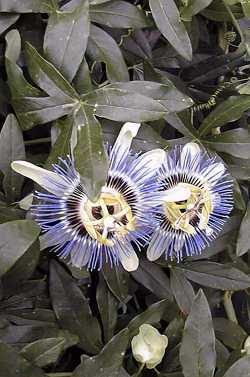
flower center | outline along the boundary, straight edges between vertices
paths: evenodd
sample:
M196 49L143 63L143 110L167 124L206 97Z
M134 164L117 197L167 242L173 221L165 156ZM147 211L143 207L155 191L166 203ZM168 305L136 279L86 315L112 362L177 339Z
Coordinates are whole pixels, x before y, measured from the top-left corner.
M198 225L199 229L206 231L207 235L210 235L212 230L208 225L210 215L213 209L212 197L208 189L204 188L198 187L194 185L186 183L182 183L183 187L185 187L190 190L191 194L187 200L176 202L164 202L164 208L165 214L171 224L173 228L180 230L189 234L194 234L196 230L195 228L197 221L195 223L195 219L198 220Z
M131 231L135 230L136 221L134 216L133 216L131 208L121 194L114 190L106 187L101 194L99 199L97 202L93 202L88 199L82 202L80 208L80 213L81 219L86 230L90 236L98 241L102 244L109 246L113 246L114 242L112 239L112 234L115 234L119 238L121 238Z

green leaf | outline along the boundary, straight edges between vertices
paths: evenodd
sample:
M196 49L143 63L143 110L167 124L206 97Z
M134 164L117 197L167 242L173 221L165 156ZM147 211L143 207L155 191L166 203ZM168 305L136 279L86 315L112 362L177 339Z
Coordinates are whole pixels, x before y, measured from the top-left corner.
M72 377L114 377L118 376L120 371L128 343L129 337L129 332L127 328L125 328L112 338L105 346L99 354L93 357L89 358L84 358L79 366L75 370L72 375Z
M126 303L129 297L128 290L129 280L129 276L128 272L123 269L122 267L118 266L113 266L112 269L108 263L104 264L102 269L102 273L107 284L110 290L119 301L123 303Z
M57 96L55 97L22 97L14 98L12 102L21 127L24 130L28 130L37 125L47 123L55 120L63 116L67 115L73 111L76 105L73 99Z
M92 22L103 24L109 27L120 28L134 28L132 29L148 27L152 25L152 23L143 10L125 1L119 0L113 0L106 3L90 6L90 17Z
M183 369L184 377L213 377L216 365L215 338L211 313L206 297L201 289L200 289L195 298L189 315L185 324L182 342L180 350L180 361Z
M140 94L153 99L157 101L166 109L166 112L176 112L184 110L193 105L193 100L189 97L181 92L172 85L167 85L151 81L131 81L124 83L115 83L108 86L110 88L118 89Z
M53 363L56 363L59 358L66 349L78 343L78 337L73 335L65 337L47 338L37 340L37 341L33 342L26 346L21 350L20 355L33 364L39 367L44 367Z
M194 290L191 284L186 278L184 274L180 271L173 268L172 266L171 271L171 276L170 281L171 289L175 297L177 303L179 307L183 313L187 314L189 313L194 300L195 294Z
M131 340L133 336L137 335L140 326L145 323L151 324L153 325L159 323L168 307L169 303L169 300L165 299L155 303L148 307L144 312L140 314L135 317L129 322L128 327L130 334L130 338Z
M133 122L145 122L162 118L166 112L166 109L156 101L143 95L125 90L115 89L108 86L107 87L96 90L82 97L86 104L95 108L95 115L101 117L117 121L124 122L128 121Z
M64 98L69 97L77 99L78 95L74 89L70 84L63 76L57 68L51 63L44 59L32 45L26 42L26 49L27 61L30 75L33 81L49 95L53 97L59 95Z
M80 345L87 353L94 354L100 351L101 344L101 330L97 319L92 314L89 307L88 301L83 294L81 290L77 285L72 277L56 262L52 262L50 268L50 294L54 311L61 327L69 331L73 334L78 335L80 340Z
M10 270L18 260L18 259L24 255L24 254L35 241L38 237L40 230L39 226L35 222L31 220L18 220L5 223L0 225L0 277Z
M101 126L90 108L82 106L73 114L73 119L72 142L71 141L72 151L74 156L76 169L80 175L88 197L92 200L96 200L102 187L106 182L108 167L108 158L103 144Z
M247 334L242 327L241 327L237 324L225 318L214 318L213 321L215 333L217 338L222 341L225 345L235 350L240 349L243 347L243 343L247 336Z
M193 16L197 14L202 10L209 6L212 2L214 0L192 0L188 1L187 5L182 8L180 13L181 15L181 19L184 21L189 22L191 21Z
M236 250L237 256L241 256L243 255L250 250L249 230L250 224L250 202L249 202L243 219L240 226L237 242L237 248Z
M2 14L4 13L0 14L0 35L4 32L19 19L20 15L16 14Z
M235 376L242 377L247 377L249 376L250 366L250 356L248 355L236 361L227 371L224 376L225 377L237 377Z
M191 44L190 39L184 25L180 20L180 16L179 11L174 1L175 0L149 0L150 9L151 9L153 17L157 26L160 31L169 42L176 50L180 55L186 59L191 61L192 57L192 48Z
M249 109L250 105L250 95L241 95L239 96L234 96L230 97L217 106L203 121L199 129L200 136L207 135L213 128L222 126L229 122L234 121L240 119L244 112Z
M250 132L245 129L240 128L238 129L230 130L217 135L206 138L203 143L212 148L218 152L223 152L238 158L249 159L250 157Z
M232 22L232 21L231 17L224 4L221 0L214 0L209 7L208 7L202 11L201 12L202 15L206 17L210 20L220 22ZM231 7L231 10L235 18L242 18L244 15L242 11L242 7L237 4L236 4Z
M94 25L91 25L90 30L90 34L88 42L87 51L87 55L94 61L104 62L106 65L107 74L108 78L111 82L120 81L129 81L129 76L126 64L120 49L114 39L110 35L100 28Z
M0 361L1 369L0 373L2 377L45 377L45 375L41 369L31 364L25 359L16 352L15 349L0 341Z
M151 263L146 260L141 260L139 266L137 270L131 273L134 279L141 284L151 291L154 295L160 299L164 299L167 298L171 300L173 299L172 294L170 288L169 278L167 276L161 268L155 264Z
M189 279L201 285L217 289L226 290L240 290L248 288L250 285L250 277L244 273L237 269L226 265L213 262L205 261L201 261L184 265L181 267L174 267L178 270L182 270L185 276Z
M244 16L249 19L250 17L250 3L248 1L244 0L240 0L241 5L243 10Z
M0 202L0 224L3 223L10 221L16 220L24 218L24 212L19 209L14 208L11 206L9 206L5 203L1 201Z
M103 277L100 274L99 281L97 289L96 298L102 322L105 344L113 337L117 321L118 313L117 311L119 302L110 291Z
M18 199L20 194L23 182L23 177L13 171L10 166L11 162L15 160L25 160L25 150L24 145L23 136L17 121L13 114L9 114L6 119L2 129L0 133L0 169L4 175L3 183L3 187L6 197L9 202L13 202Z
M44 38L44 52L47 57L64 76L70 83L72 81L83 59L87 44L89 33L89 5L88 0L83 0L81 4L73 9L62 11L52 13L49 18Z
M93 86L92 84L91 77L88 65L85 58L82 61L77 73L73 81L74 86L76 89L80 94L84 94L93 90Z
M0 0L0 12L27 13L47 13L51 12L54 8L54 0L24 0L20 1L12 0Z

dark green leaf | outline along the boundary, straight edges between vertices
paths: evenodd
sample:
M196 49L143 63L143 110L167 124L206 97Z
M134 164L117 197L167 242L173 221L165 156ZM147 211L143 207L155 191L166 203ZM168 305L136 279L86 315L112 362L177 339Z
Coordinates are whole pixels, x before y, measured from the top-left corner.
M33 364L39 367L44 367L53 363L55 363L66 349L78 343L78 337L73 335L69 336L65 337L49 338L40 339L36 341L31 343L23 348L20 353L20 355Z
M4 289L7 288L9 289L13 287L13 289L21 284L19 283L30 278L36 268L39 261L40 253L40 249L39 240L35 241L28 249L18 260L13 266L2 278L2 282Z
M76 369L73 373L71 377L116 377L119 373L122 366L123 359L125 354L128 342L129 336L129 332L127 328L125 328L111 339L102 350L99 354L94 357L88 358L84 358L82 362Z
M49 156L46 162L46 166L47 168L51 167L52 164L58 162L58 158L61 157L65 157L70 154L70 142L72 131L73 123L73 119L70 115L64 119L58 120L55 124L56 129L59 131L59 135L56 140L55 143L52 148Z
M75 104L72 99L63 97L21 97L13 99L13 106L16 112L20 125L23 130L28 130L36 125L50 122L70 113L74 110Z
M247 334L242 327L241 327L237 324L225 318L214 318L213 320L215 333L217 338L221 340L225 345L233 349L238 349L242 348L244 340L246 339L247 335Z
M129 297L128 292L129 278L129 274L122 267L118 266L113 266L113 268L110 267L109 264L104 264L103 267L102 272L105 280L110 290L119 301L122 302L126 303Z
M143 10L133 5L121 0L113 0L103 4L92 6L90 8L90 13L91 21L98 23L103 24L109 27L120 28L134 28L132 29L147 27L152 25L150 19L146 15Z
M100 274L99 279L99 283L97 289L96 299L97 299L98 306L102 321L104 336L105 344L113 337L115 328L117 322L117 318L118 312L117 314L118 306L119 302L110 291L104 279L103 279Z
M45 375L41 369L31 364L25 359L21 356L19 356L17 352L11 347L1 342L0 343L0 362L1 368L0 373L0 377L45 377Z
M13 171L10 166L11 162L15 160L25 160L25 151L22 132L21 131L17 121L13 114L9 114L6 120L0 133L0 169L4 175L3 187L6 197L9 202L13 202L19 198L19 197L23 182L23 177Z
M224 152L228 154L238 158L249 159L250 157L250 135L249 131L245 129L240 128L238 129L230 130L217 135L212 136L207 138L204 142L207 146L212 148L219 152Z
M152 120L156 120L162 118L166 112L166 109L156 101L143 95L125 90L116 89L108 87L98 89L84 96L83 99L86 103L94 108L96 116L106 118L117 121L124 122L128 121L133 122L144 122Z
M236 252L238 256L242 256L243 255L250 250L249 230L250 224L250 203L248 203L247 209L241 224L239 231L237 243L237 248Z
M224 376L225 377L249 377L250 365L250 357L249 355L240 359L233 364L227 371Z
M100 28L94 25L91 25L90 30L90 34L88 42L87 53L91 58L94 61L104 62L106 65L108 79L112 82L113 81L129 81L129 76L126 64L120 49L114 39L110 35Z
M86 352L95 354L100 350L101 344L101 332L98 321L95 317L93 317L89 307L88 301L85 297L80 289L76 284L73 278L56 262L52 262L50 270L50 292L53 308L61 327L80 337L80 345Z
M139 268L131 273L134 278L141 284L151 291L154 295L160 299L166 299L164 298L172 299L172 294L170 288L169 279L161 268L155 264L151 263L146 260L140 260Z
M171 268L171 276L170 280L171 288L179 307L181 311L187 314L189 313L194 300L195 294L194 290L191 284L186 278L184 274L180 271L173 268Z
M20 67L16 64L16 60L17 60L21 51L21 40L19 32L16 30L11 30L6 36L6 48L5 57L6 69L8 78L8 82L12 96L14 97L23 96L41 96L41 91L34 87L26 80Z
M40 230L39 226L31 220L18 220L5 223L0 225L0 276L4 275L5 273L9 271L18 260L29 248L33 244L37 238L39 234Z
M0 14L0 35L12 25L19 19L20 15L16 14Z
M52 13L49 18L44 38L44 51L49 60L53 63L69 82L72 81L82 61L87 45L89 30L89 12L88 14L89 7L88 0L83 0L80 5L71 10L56 12Z
M211 313L207 300L202 290L199 291L195 298L189 315L185 324L182 342L180 350L180 361L183 369L184 377L213 377L216 365L215 338Z
M212 129L216 127L220 127L229 122L237 120L243 115L244 111L248 110L250 106L250 95L241 95L239 96L234 96L230 97L217 106L203 121L199 129L200 136L203 136L209 133Z
M149 307L142 313L132 319L128 325L129 330L130 334L130 338L131 338L136 335L137 335L140 326L145 323L151 324L153 325L159 323L162 318L164 314L168 309L169 300L165 299L153 304Z
M95 200L98 196L102 187L106 182L108 167L108 159L103 144L101 127L92 110L88 107L81 106L78 110L74 112L73 119L72 142L71 141L72 151L74 156L76 169L80 175L88 196L90 199Z
M174 1L175 0L149 0L149 4L152 12L153 17L157 26L163 35L176 50L183 57L188 60L192 60L192 48L190 40L187 32L184 25L180 20L180 16L179 11Z
M69 97L74 98L76 102L78 96L75 90L54 65L43 58L34 47L30 44L26 42L26 48L27 60L30 74L33 81L48 94L51 96L56 96L60 95L62 98Z
M184 319L180 316L176 317L168 324L168 325L164 333L168 338L169 343L168 346L169 348L173 348L174 347L179 343L180 343L182 337L184 324Z
M14 220L16 220L24 218L24 212L19 209L14 208L11 206L9 206L5 203L0 201L0 224L3 223Z
M188 264L181 267L174 267L177 269L181 269L186 277L187 278L201 285L217 289L228 290L239 290L248 288L250 285L250 277L244 273L237 269L226 265L213 262L205 261L201 261Z
M51 12L54 8L54 0L24 0L20 1L12 0L0 0L0 12L27 13L47 13Z

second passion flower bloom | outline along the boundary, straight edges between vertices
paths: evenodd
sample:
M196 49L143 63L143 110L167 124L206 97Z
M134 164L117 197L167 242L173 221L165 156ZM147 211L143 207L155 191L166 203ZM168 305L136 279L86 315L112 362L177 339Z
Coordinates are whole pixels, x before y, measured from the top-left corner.
M216 155L210 155L196 143L189 143L184 146L176 146L168 153L159 173L160 179L162 203L158 210L158 216L160 223L154 233L147 251L147 258L152 261L157 259L164 253L167 258L176 258L179 262L183 257L200 254L202 250L214 240L225 223L233 207L233 196L232 181L222 161Z
M60 257L68 259L71 264L80 268L86 265L89 269L100 268L104 261L114 264L121 263L126 270L131 271L137 269L139 261L131 242L139 247L148 241L150 234L156 225L156 220L153 215L157 199L155 194L157 190L157 172L164 159L164 152L159 149L153 150L141 155L131 154L130 147L133 139L136 135L140 126L136 123L125 123L121 130L115 143L109 154L110 163L106 185L102 187L101 193L97 202L93 202L87 197L79 175L74 166L74 162L71 158L61 159L61 163L53 166L53 171L46 170L24 161L14 161L11 166L15 171L31 179L37 183L49 193L37 193L38 204L32 206L34 216L44 232L42 237L45 247L51 247Z

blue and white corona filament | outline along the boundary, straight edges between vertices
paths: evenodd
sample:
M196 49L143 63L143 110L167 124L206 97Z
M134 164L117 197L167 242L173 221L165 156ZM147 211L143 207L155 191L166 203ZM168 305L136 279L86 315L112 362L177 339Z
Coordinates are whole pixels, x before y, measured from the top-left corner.
M150 194L156 192L157 184L156 173L164 158L164 151L156 149L142 155L130 154L130 148L131 144L138 131L140 125L135 123L125 123L109 155L110 163L106 185L102 187L101 193L97 202L93 202L87 197L80 181L80 177L74 166L74 161L70 158L60 160L60 164L53 166L53 171L46 170L24 161L16 161L12 163L12 168L17 172L35 181L50 193L37 193L39 204L32 207L35 218L43 230L42 240L45 247L51 247L60 257L68 259L71 264L80 268L86 265L89 269L100 268L105 261L114 264L121 263L126 270L131 271L137 269L139 261L131 242L140 247L147 242L157 220L152 216L155 206L154 195Z
M147 258L152 261L157 259L164 253L166 258L176 258L179 262L183 257L197 255L215 239L225 223L233 207L233 200L232 181L223 163L214 155L209 155L195 143L189 143L184 146L176 146L168 153L164 162L159 172L159 176L161 188L162 204L159 208L157 216L160 220L160 225L156 228L147 251Z

